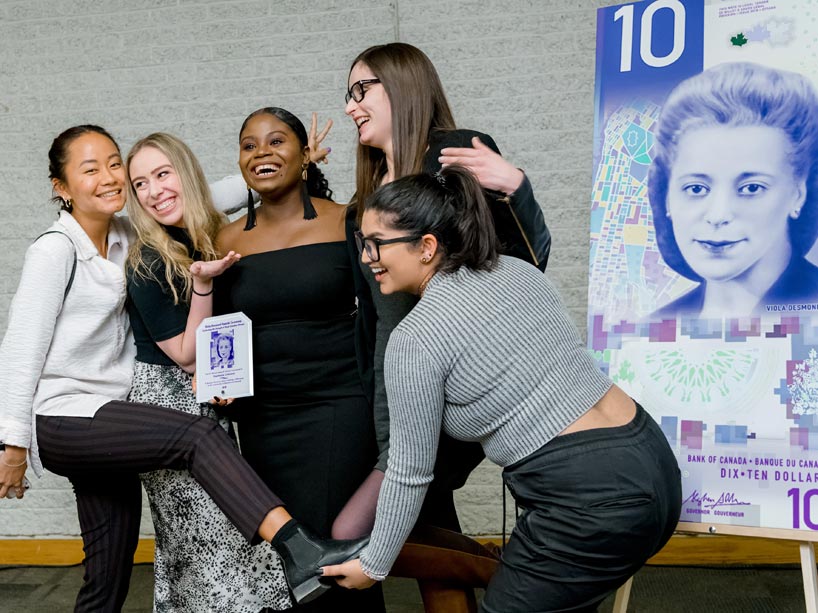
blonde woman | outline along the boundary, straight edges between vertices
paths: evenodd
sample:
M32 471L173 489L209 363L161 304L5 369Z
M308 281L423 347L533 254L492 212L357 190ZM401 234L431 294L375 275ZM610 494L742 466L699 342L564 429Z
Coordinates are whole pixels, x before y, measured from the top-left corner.
M202 320L212 314L212 281L201 277L202 270L217 275L240 258L232 251L220 260L212 240L226 220L214 207L204 173L190 149L175 136L156 132L135 143L126 161L129 176L127 210L136 234L127 259L128 309L137 350L133 385L128 400L164 406L215 420L219 419L209 404L197 404L190 384L195 366L195 331ZM279 558L267 542L253 548L238 532L188 471L160 470L140 475L149 496L156 534L154 610L159 611L190 612L219 610L254 613L265 607L281 609L291 606ZM227 430L229 423L222 419L221 425ZM192 293L201 298L191 302Z
M44 468L69 479L73 487L85 554L83 583L76 600L75 612L113 613L121 610L127 594L141 517L141 485L137 475L163 468L188 469L248 542L270 541L284 561L287 580L296 601L306 602L328 589L315 574L323 560L348 559L363 547L363 541L338 542L315 538L289 515L282 500L272 493L243 459L224 430L213 420L170 408L124 401L133 380L134 345L126 309L125 259L133 231L127 218L115 216L124 207L128 181L118 145L105 129L91 124L70 127L55 138L48 153L50 179L61 208L58 221L27 250L20 281L9 310L8 327L0 348L0 388L7 392L0 409L0 440L6 447L0 459L0 496L25 496L24 476L29 463L34 475L42 476ZM219 267L218 261L203 263L194 276L191 292L191 303L208 300L208 267Z

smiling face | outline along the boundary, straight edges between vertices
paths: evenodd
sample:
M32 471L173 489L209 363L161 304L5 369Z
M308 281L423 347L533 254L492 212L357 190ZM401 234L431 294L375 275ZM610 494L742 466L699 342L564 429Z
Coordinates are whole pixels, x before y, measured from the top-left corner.
M227 337L222 337L218 339L217 347L217 351L220 358L225 359L229 358L231 351L231 342Z
M267 194L289 190L299 185L303 166L309 163L309 149L303 145L288 125L273 115L265 113L250 117L240 135L240 151L239 164L243 178L249 187L262 194Z
M184 199L180 178L171 163L166 154L155 147L145 146L132 156L128 170L131 183L140 205L147 214L162 225L184 227Z
M786 135L781 129L764 126L710 126L689 130L679 140L668 183L667 209L679 249L689 266L706 281L744 280L766 289L787 265L791 251L788 230L788 219L797 217L804 203L806 191L805 182L795 177L788 156L791 148Z
M71 199L73 206L72 214L80 223L84 219L107 220L124 207L125 198L126 175L121 156L114 142L104 135L94 132L88 132L77 137L68 147L66 161L63 168L64 180L53 179L52 183L55 190L60 197L66 200Z
M360 102L350 99L345 108L345 112L354 121L358 131L360 144L366 145L380 149L391 155L392 147L392 114L390 100L382 83L372 83L364 86L364 97ZM365 63L357 62L350 72L348 80L348 88L358 81L377 78Z
M390 294L396 292L406 292L417 294L421 284L431 272L430 266L421 262L421 257L429 251L433 256L435 251L422 243L399 242L380 246L379 250L380 256L377 262L372 262L365 249L361 252L362 262L370 267L379 285L382 294ZM364 238L386 240L405 236L410 233L393 228L383 214L372 210L366 210L362 218L361 231Z

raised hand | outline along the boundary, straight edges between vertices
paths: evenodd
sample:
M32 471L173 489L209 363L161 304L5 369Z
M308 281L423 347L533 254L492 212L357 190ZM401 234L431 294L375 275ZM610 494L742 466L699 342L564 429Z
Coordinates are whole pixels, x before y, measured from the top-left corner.
M308 144L310 148L310 158L313 163L328 163L327 155L331 152L331 147L321 148L321 144L329 132L333 124L332 120L328 119L323 129L319 133L317 130L317 113L313 112L312 115L311 124L308 136Z
M514 166L493 150L481 142L478 137L473 137L472 142L473 148L465 147L461 148L449 147L443 149L438 160L444 167L454 164L462 165L474 173L482 187L489 190L498 191L510 195L517 190L523 181L524 175L522 171Z
M196 261L191 264L190 269L191 275L195 278L203 282L208 281L221 274L231 266L240 260L241 255L231 251L221 259L210 261Z

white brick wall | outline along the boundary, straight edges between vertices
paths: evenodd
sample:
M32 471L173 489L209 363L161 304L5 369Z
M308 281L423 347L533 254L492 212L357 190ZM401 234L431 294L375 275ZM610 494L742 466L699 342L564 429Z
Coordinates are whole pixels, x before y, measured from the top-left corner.
M429 55L441 73L458 125L491 133L506 156L529 173L555 239L549 269L578 325L584 330L587 286L588 220L592 152L595 9L617 0L266 0L0 0L0 230L2 275L0 279L0 329L5 329L6 313L18 279L24 250L55 216L47 173L47 151L54 136L71 125L96 122L111 131L125 151L136 139L158 129L178 134L195 150L211 180L237 171L237 131L244 117L259 106L283 106L308 122L311 111L336 122L329 139L332 163L324 169L340 202L352 194L355 131L343 112L343 95L350 61L368 45L398 40L415 44ZM52 475L38 481L23 501L0 501L0 536L72 536L79 532L68 482ZM476 534L497 534L501 526L499 470L484 464L458 496L466 531ZM142 531L151 534L147 512Z

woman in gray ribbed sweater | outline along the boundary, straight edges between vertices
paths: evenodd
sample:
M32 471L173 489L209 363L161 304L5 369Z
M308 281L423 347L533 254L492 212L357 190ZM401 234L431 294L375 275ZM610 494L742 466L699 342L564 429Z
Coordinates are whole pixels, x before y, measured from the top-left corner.
M484 612L592 610L666 543L677 523L682 499L677 461L661 430L645 411L601 373L583 345L553 285L533 266L514 258L499 256L489 210L477 182L469 172L452 166L436 176L411 175L382 187L368 200L359 237L365 263L370 266L383 294L405 291L420 296L420 301L391 335L384 365L391 420L389 464L381 491L371 541L358 560L323 569L343 586L361 589L386 576L412 528L432 476L441 430L458 439L480 441L489 459L504 467L504 480L523 511L481 605Z

